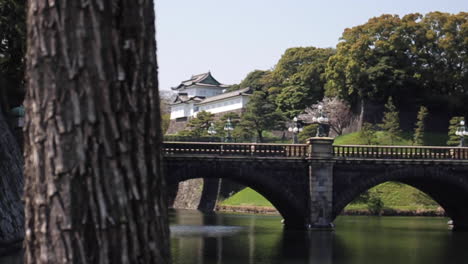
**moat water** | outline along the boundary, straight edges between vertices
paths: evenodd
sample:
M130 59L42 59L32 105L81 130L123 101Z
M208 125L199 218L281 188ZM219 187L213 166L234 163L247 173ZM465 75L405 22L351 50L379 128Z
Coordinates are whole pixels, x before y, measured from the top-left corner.
M447 225L448 218L436 217L380 217L358 216L341 216L335 221L336 227L334 231L291 232L283 230L280 216L215 213L206 214L191 210L172 210L170 214L171 230L171 251L174 264L237 264L241 263L254 264L273 264L278 263L297 264L301 263L316 264L400 264L451 264L468 263L468 232L452 232ZM0 258L0 264L21 264L21 254Z
M280 216L253 215L218 213L204 214L198 211L184 210L173 210L171 214L171 241L173 264L236 264L240 263L257 264L284 263L293 264L300 263L335 264L339 263L354 264L387 264L407 263L414 264L468 263L468 232L452 232L447 224L448 219L440 217L380 217L358 216L339 216L335 222L336 226L334 231L292 232L283 230Z

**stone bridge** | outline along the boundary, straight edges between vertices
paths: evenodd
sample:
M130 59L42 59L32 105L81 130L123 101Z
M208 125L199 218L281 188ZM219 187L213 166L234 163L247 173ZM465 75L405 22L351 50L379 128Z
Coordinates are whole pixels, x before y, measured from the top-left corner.
M231 180L252 188L271 202L284 218L286 227L291 228L331 228L334 220L348 203L367 190L384 182L393 181L404 183L414 187L429 195L445 209L446 213L453 221L455 230L468 229L468 148L451 147L375 146L332 146L333 140L329 138L311 138L307 144L254 144L165 142L163 146L165 172L168 184L175 184L189 179L202 178L219 178Z

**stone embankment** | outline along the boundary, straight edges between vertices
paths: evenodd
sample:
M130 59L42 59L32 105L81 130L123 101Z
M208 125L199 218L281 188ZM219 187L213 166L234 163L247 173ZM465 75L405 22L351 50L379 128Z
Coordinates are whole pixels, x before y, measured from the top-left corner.
M442 208L432 209L403 210L386 208L378 215L383 216L446 216L445 212ZM225 212L245 213L260 214L280 214L276 209L272 207L260 206L236 206L216 205L216 211ZM376 215L368 210L362 209L361 210L355 209L351 210L345 209L340 215Z
M216 207L216 211L227 212L243 213L264 214L279 214L277 210L276 209L272 207L262 206L235 206L217 205Z

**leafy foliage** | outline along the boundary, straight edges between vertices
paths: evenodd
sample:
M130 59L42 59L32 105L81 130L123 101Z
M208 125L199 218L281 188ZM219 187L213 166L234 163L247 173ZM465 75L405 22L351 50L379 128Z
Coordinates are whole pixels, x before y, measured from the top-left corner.
M227 113L221 117L218 121L214 122L214 126L216 131L216 136L220 137L224 137L226 136L226 132L224 129L225 124L226 126L227 121L230 117L231 121L231 123L235 129L239 126L240 118L238 114L233 112L229 112L231 113Z
M309 138L314 137L316 136L318 125L316 124L312 124L304 127L302 131L298 134L298 139L300 143L306 143Z
M375 145L376 143L376 132L372 124L366 122L362 124L362 127L360 131L359 132L359 136L364 140L367 145Z
M246 110L242 117L240 124L243 128L248 130L255 131L258 141L263 142L263 132L267 130L282 129L284 126L284 121L285 119L281 112L276 109L276 105L269 100L267 93L260 91L255 91L252 95L248 104L247 105Z
M196 136L197 137L204 136L208 136L208 132L207 132L209 127L213 121L215 115L206 111L200 111L195 118L191 119L188 124L187 126L190 128L189 132L183 132L187 134L182 134L178 133L178 135Z
M371 193L371 194L367 202L367 207L370 212L374 215L381 215L382 211L384 207L384 203L380 197Z
M335 53L334 49L324 49L311 47L288 48L272 72L272 81L277 87L270 90L274 97L275 101L279 108L288 118L292 118L300 113L308 106L322 99L324 92L325 78L324 74L328 59Z
M163 135L165 134L169 127L170 123L170 114L162 114L161 117L161 130Z
M395 139L401 135L401 132L399 118L399 113L393 103L392 97L390 97L385 105L385 111L381 126L382 129L387 132L389 137L392 145L395 140Z
M424 145L424 140L425 122L428 115L428 110L425 106L421 106L418 113L416 126L414 134L414 144L417 145Z
M264 89L264 87L269 74L271 73L270 71L256 70L254 70L248 74L240 84L233 85L229 87L227 91L233 91L249 87L255 91L265 90Z
M424 16L420 14L410 14L401 18L396 15L384 15L370 19L368 23L345 30L337 47L337 53L330 58L326 71L326 95L331 96L339 96L354 104L360 100L365 99L383 103L387 97L392 96L402 106L407 106L424 103L429 109L440 109L451 110L459 108L468 108L464 103L468 96L468 70L467 66L468 56L466 49L468 42L468 13L462 12L455 15L438 12L433 12Z

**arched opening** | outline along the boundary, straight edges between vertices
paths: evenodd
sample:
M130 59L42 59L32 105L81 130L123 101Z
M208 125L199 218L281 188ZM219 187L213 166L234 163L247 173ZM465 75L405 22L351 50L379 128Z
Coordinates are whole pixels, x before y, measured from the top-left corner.
M436 216L440 216L444 215L444 211L438 203L427 194L414 187L401 182L388 181L375 186L365 191L359 195L345 207L342 213L345 214L359 214L382 215L415 215Z
M231 177L227 174L223 175L223 179L227 178L231 181L249 188L260 195L265 199L281 214L285 221L285 226L288 228L302 228L306 225L307 213L304 209L299 207L291 198L293 195L289 192L279 188L272 182L258 180L257 178L244 175L237 177ZM203 177L191 176L176 180L169 181L169 185L175 185L181 182L193 179L199 179ZM219 177L211 177L214 175L211 175L207 178L212 180L221 178ZM219 192L219 189L215 190Z
M387 182L397 182L413 187L432 199L444 210L446 215L452 219L454 224L454 229L468 229L468 213L466 210L466 203L468 200L468 182L460 175L454 171L447 169L426 168L420 170L411 168L409 169L399 169L370 177L354 182L352 188L348 188L334 193L333 218L335 218L342 212L344 208L362 194L374 187Z
M229 206L234 207L240 207L240 208L244 207L247 212L252 211L248 208L256 209L254 207L260 208L265 208L269 207L274 208L270 201L269 201L263 196L254 190L249 187L245 187L233 194L228 197L222 197L219 202L219 205L229 207ZM263 210L260 212L268 212L268 210Z

